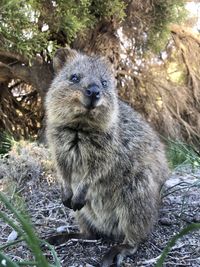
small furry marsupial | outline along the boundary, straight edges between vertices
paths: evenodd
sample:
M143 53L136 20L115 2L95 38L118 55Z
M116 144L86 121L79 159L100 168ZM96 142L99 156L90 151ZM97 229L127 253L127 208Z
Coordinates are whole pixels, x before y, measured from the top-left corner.
M49 144L56 166L59 180L62 186L62 196L63 202L66 206L75 210L80 227L80 233L63 234L55 236L49 239L51 243L58 243L63 242L72 237L89 238L106 237L121 242L119 245L113 246L103 258L101 266L106 267L112 265L114 260L118 267L124 256L133 254L136 250L139 243L146 238L157 218L161 188L168 175L168 168L163 146L156 134L140 115L117 97L116 83L110 63L104 59L97 56L88 56L69 49L59 49L56 53L53 61L54 69L56 74L46 98L47 124L47 136Z

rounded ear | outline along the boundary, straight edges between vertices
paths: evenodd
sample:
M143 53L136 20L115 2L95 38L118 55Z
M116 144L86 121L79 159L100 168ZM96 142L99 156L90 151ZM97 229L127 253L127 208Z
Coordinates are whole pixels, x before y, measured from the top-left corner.
M54 56L53 61L53 67L55 72L58 73L69 60L71 60L77 56L78 54L75 50L68 48L61 48L57 50Z
M106 57L102 56L100 56L101 61L104 62L104 63L113 75L115 75L115 70L113 65L110 60Z

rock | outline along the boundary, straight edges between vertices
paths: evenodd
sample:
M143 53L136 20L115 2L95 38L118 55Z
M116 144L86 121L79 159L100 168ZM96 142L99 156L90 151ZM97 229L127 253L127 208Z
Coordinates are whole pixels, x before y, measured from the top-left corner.
M67 232L68 231L68 227L65 225L61 226L60 226L56 229L57 233Z
M193 222L198 223L200 223L200 214L196 214L193 218Z
M170 218L164 217L160 219L159 222L161 225L169 226L172 225L173 222Z
M1 266L7 266L7 264L6 259L2 259L1 264L0 262Z
M7 239L7 242L13 241L17 239L18 235L18 234L14 229L9 235Z

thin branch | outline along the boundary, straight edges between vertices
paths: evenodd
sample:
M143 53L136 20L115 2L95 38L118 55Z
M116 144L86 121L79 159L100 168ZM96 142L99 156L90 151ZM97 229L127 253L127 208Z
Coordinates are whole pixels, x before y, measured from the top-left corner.
M11 52L10 51L0 50L0 56L1 56L17 60L20 62L24 63L28 65L29 63L28 59L26 58L22 55Z

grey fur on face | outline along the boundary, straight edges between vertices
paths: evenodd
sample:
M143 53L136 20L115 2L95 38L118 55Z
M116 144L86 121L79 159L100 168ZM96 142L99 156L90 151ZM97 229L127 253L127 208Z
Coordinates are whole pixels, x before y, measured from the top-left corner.
M133 252L139 243L146 238L151 230L156 219L160 200L160 190L168 175L168 169L163 146L156 134L137 112L117 98L116 85L114 75L108 62L98 57L90 57L68 49L59 49L55 56L54 63L56 75L47 95L46 101L47 121L47 135L49 144L56 166L58 175L62 188L62 197L65 205L75 210L82 232L91 235L106 236L118 241L123 240L124 244L117 248L115 254L120 254L126 255ZM113 252L109 252L101 266L109 266L108 259Z

